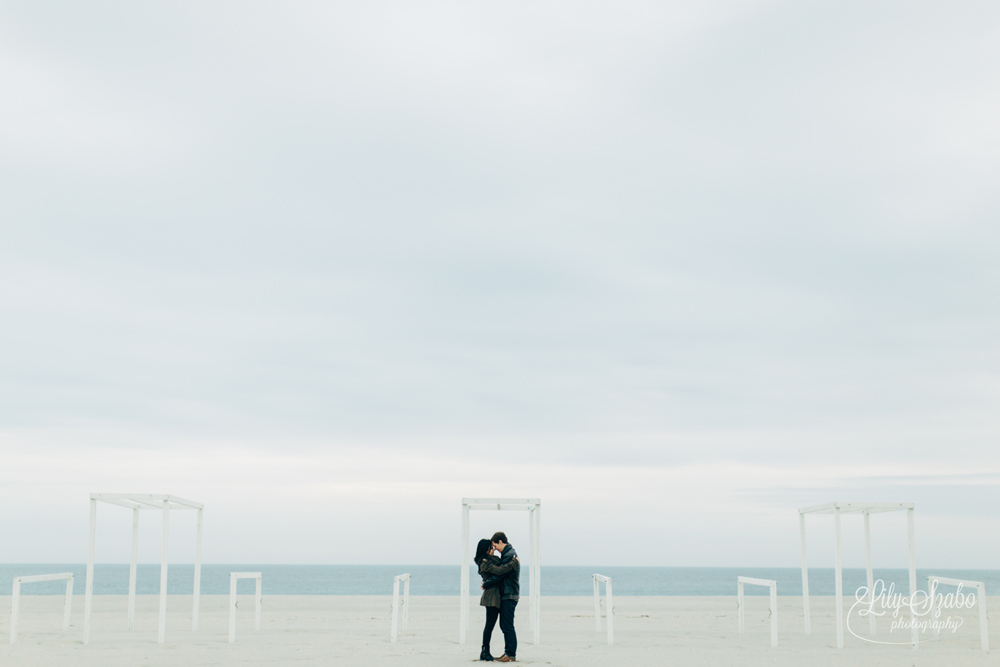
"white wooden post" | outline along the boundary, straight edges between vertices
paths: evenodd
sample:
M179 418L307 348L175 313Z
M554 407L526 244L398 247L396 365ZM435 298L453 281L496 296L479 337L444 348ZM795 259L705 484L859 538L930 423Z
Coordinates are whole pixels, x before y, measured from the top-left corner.
M744 582L742 577L738 577L738 632L741 636L745 631L744 595Z
M595 626L596 631L600 633L601 627L600 595L600 585L596 573L593 577L593 591Z
M94 570L96 527L96 521L97 503L96 499L90 498L90 505L88 559L86 572L85 593L84 633L83 644L89 644L90 639L92 604Z
M605 611L607 631L607 644L614 645L613 617L614 619L613 603L612 578L595 573L593 576L595 592L595 611L597 631L600 631L600 620L599 587L600 583L604 583L605 587Z
M868 595L868 599L870 604L874 602L874 583L871 550L870 513L867 509L864 513L865 546L866 558L866 567ZM870 634L874 637L876 633L876 616L873 614L869 614Z
M836 638L837 648L844 648L843 608L843 591L842 572L841 549L841 511L839 506L834 508L835 559L835 603L836 625Z
M63 632L68 632L70 624L72 603L74 583L74 576L69 572L69 577L67 577L66 591L64 607Z
M466 637L469 620L469 571L470 567L469 550L469 506L463 502L462 513L462 540L460 602L460 628L459 643L463 646L466 642Z
M197 631L199 622L200 600L201 572L202 546L203 518L203 508L198 508L197 513L196 544L194 572L192 629Z
M914 508L910 507L907 511L908 529L909 557L909 577L910 599L913 600L917 589L916 572L915 537L915 519ZM919 644L918 639L918 631L916 619L915 605L910 605L911 631L911 636L912 648L917 649Z
M22 583L31 583L62 580L66 580L66 589L62 628L64 632L68 631L71 614L74 579L73 573L60 573L56 574L34 575L13 578L11 609L10 642L12 645L16 642L18 626L20 599L20 592Z
M989 651L989 642L988 617L986 607L986 603L985 582L977 582L977 586L979 610L980 633L982 650Z
M771 622L771 646L776 648L778 643L777 634L777 601L776 582L773 582L770 588L770 600Z
M777 647L777 582L774 580L760 579L756 578L739 576L737 581L738 587L738 628L741 635L745 632L745 606L744 585L747 584L765 586L769 588L769 604L770 620L771 642L771 647Z
M230 580L229 620L229 633L228 642L231 644L235 642L237 593L237 578L236 573L231 573Z
M255 631L260 631L262 608L262 573L257 573L255 585Z
M408 574L404 582L403 603L403 609L402 628L405 632L408 626L408 615L410 596L410 578Z
M540 592L541 588L540 583L541 572L540 561L540 540L541 508L540 503L535 505L532 511L535 517L534 526L534 556L532 560L532 566L534 570L532 578L534 589L533 594L535 601L535 608L536 612L534 620L534 645L540 644Z
M391 642L396 642L400 625L405 630L407 625L408 617L410 575L406 574L394 576L393 589L392 614L391 625ZM400 584L403 583L402 612L402 618L400 623Z
M169 515L170 509L168 499L163 499L162 504L162 549L160 583L159 615L158 634L157 642L161 644L165 641L167 594L168 556L169 528Z
M800 534L802 561L802 588L804 623L804 630L806 635L811 634L811 625L809 599L809 587L807 557L807 547L805 529L805 514L800 511Z
M20 588L21 582L19 578L15 578L13 582L12 595L11 623L10 628L10 644L14 644L16 642L17 632L17 625L19 613Z
M129 589L128 610L128 630L132 631L134 624L136 597L137 564L138 544L139 508L135 507L132 511L133 515L132 530L132 539L130 563Z

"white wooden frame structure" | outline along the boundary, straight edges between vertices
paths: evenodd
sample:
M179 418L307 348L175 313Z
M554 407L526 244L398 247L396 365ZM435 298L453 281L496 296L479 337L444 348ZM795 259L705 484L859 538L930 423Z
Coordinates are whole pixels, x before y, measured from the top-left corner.
M262 602L262 572L231 572L230 577L229 622L229 636L228 640L230 644L235 643L236 623L237 595L237 581L240 579L255 579L255 632L260 630Z
M56 574L32 575L13 578L10 635L10 644L15 644L17 636L20 601L20 589L22 584L50 581L66 580L66 589L62 632L68 632L71 613L74 579L74 575L70 573L58 573Z
M936 587L932 586L932 582L960 587L968 587L977 589L977 599L979 618L981 648L985 651L989 651L989 641L988 618L986 604L985 583L980 581L962 580L930 575L928 579L928 595L934 595ZM935 598L933 608L936 616L941 603L941 598ZM936 626L932 629L935 637L939 636L940 628Z
M541 510L539 498L462 498L462 519L460 611L460 622L459 643L465 645L469 619L469 581L470 575L469 514L470 510L528 511L530 576L529 583L529 603L530 623L533 633L533 642L536 646L540 640L540 518Z
M874 594L874 584L871 554L870 515L876 513L906 510L908 525L909 561L909 584L911 600L916 591L915 525L913 503L870 502L833 502L799 509L802 562L802 581L805 634L811 634L808 575L805 524L805 514L834 514L835 562L835 594L836 638L837 648L844 648L843 582L842 577L841 542L841 515L845 513L864 514L867 584L870 597ZM913 649L918 647L918 629L915 620L915 611L911 605L911 642ZM869 616L871 634L875 635L875 615Z
M84 625L84 644L89 644L90 639L97 513L97 501L132 509L133 517L128 612L128 629L132 630L134 624L138 546L139 510L157 510L162 512L162 551L160 577L158 642L163 644L165 637L167 589L167 563L169 532L169 510L197 510L197 526L193 594L193 629L198 630L200 595L203 508L203 504L170 495L160 494L130 494L90 493L90 506L89 545L86 577Z
M394 576L391 627L391 642L396 643L399 629L406 631L408 623L408 616L410 589L410 573ZM403 583L402 609L402 618L400 624L400 584Z
M600 584L605 583L605 612L606 618L607 640L608 645L613 645L614 641L613 618L614 618L613 603L612 578L595 573L593 576L594 604L596 627L597 632L601 632L600 593Z
M771 646L776 648L778 644L777 631L777 584L776 580L772 580L740 576L737 581L738 595L738 630L740 635L744 634L745 628L744 585L757 585L769 588L770 597L769 602Z

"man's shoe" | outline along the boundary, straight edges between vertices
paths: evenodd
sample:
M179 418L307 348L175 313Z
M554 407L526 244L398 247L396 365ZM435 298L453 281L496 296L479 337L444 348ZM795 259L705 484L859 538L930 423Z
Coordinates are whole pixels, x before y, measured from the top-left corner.
M496 659L496 661L501 662L515 662L516 658L505 654L501 657Z
M481 654L479 660L482 661L493 661L494 659L489 651L489 647L482 647Z

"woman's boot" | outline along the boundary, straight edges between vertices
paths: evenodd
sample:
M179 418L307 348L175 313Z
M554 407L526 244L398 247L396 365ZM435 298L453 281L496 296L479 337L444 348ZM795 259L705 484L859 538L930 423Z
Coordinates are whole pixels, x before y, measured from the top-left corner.
M494 659L491 654L488 646L483 646L481 652L479 660L482 661L493 661Z

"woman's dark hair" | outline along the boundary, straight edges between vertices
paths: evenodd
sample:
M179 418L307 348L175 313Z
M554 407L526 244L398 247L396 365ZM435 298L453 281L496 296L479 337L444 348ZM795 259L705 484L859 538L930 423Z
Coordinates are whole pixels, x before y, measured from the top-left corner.
M474 561L477 567L481 564L482 561L489 552L492 546L490 540L486 539L481 539L478 543Z

